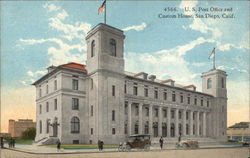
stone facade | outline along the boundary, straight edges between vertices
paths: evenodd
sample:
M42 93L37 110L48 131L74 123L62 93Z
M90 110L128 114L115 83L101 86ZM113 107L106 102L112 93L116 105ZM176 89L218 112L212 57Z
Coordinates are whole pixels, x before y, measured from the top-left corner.
M123 49L125 36L121 30L112 27L105 24L99 24L90 31L86 37L87 45L87 66L76 63L70 63L54 67L49 67L46 75L34 83L37 90L37 132L36 141L51 137L58 137L63 144L82 143L92 143L96 144L98 140L102 140L107 144L115 144L125 140L127 136L134 134L149 134L154 138L159 139L160 135L167 139L171 139L176 141L180 134L184 138L212 138L223 141L226 137L227 107L226 74L223 70L214 69L202 74L202 92L197 92L194 85L183 86L176 84L174 80L170 79L161 81L157 79L155 75L149 75L144 72L136 74L128 73L124 71L124 64Z

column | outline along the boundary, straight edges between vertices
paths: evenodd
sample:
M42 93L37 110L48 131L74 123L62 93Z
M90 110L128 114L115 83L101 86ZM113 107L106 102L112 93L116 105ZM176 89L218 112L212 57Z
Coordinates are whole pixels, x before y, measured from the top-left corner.
M206 137L206 112L203 112L203 136Z
M142 109L143 105L141 102L139 105L139 134L143 134L143 130L142 121L142 115L143 117Z
M167 137L170 137L170 133L171 121L170 122L171 118L171 109L169 106L167 109Z
M186 136L186 110L184 108L183 113L183 131L182 136Z
M161 137L162 135L162 108L161 105L158 109L159 116L158 114L159 119L157 120L159 120L158 123L158 137Z
M190 129L189 127L190 131L190 136L194 135L193 134L193 111L190 111L189 115L190 113L190 118L189 116L190 120L190 127L189 125Z
M153 127L153 112L152 114L153 110L153 105L149 105L149 133L152 137L153 135L153 130L152 125Z
M132 115L131 110L132 106L132 102L128 102L128 135L131 135L132 133Z
M199 116L200 112L198 111L197 110L197 115L196 119L197 123L197 129L196 127L197 131L196 135L199 136L200 134L199 133L200 127L200 123Z
M175 112L175 137L178 137L179 135L179 118L178 113L179 115L179 109L176 109Z

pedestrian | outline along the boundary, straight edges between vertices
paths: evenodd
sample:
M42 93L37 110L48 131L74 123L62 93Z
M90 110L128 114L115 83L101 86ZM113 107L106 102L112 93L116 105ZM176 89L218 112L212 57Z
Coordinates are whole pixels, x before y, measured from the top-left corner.
M178 141L180 144L181 140L181 133L179 133Z
M0 141L1 139L1 149L5 148L4 147L3 137L1 137Z
M99 152L101 149L101 142L102 141L98 140L98 146Z
M15 148L15 139L13 137L12 142L12 147Z
M57 151L60 151L61 145L60 139L59 141L58 139L57 146Z
M102 141L100 142L101 152L103 149L104 142Z
M159 141L160 145L161 150L163 147L163 145L164 141L162 137L161 137Z
M11 144L12 142L11 138L8 142L9 148L13 147L12 146Z

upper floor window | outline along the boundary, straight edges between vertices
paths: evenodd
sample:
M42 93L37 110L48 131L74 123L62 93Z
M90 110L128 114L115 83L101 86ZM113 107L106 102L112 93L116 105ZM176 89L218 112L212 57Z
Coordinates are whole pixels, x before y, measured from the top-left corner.
M115 110L112 110L112 121L115 121Z
M139 114L139 106L135 106L135 115L138 116Z
M57 90L57 80L54 80L54 90Z
M175 115L175 111L173 110L171 110L171 118L174 119Z
M138 90L137 86L134 86L133 89L133 94L136 95L138 94Z
M42 105L40 103L39 108L39 114L43 113L42 112Z
M163 95L164 100L167 100L167 92L164 92Z
M147 107L145 107L146 112L146 116L149 116L149 108Z
M181 95L180 98L180 102L183 103L183 95Z
M79 133L80 131L80 121L78 117L73 117L71 120L71 133Z
M47 84L46 86L46 94L48 94L49 90L49 88Z
M78 80L74 79L72 81L72 89L74 90L78 90Z
M187 101L189 105L190 103L190 97L189 95L187 99L189 100Z
M89 115L93 116L93 112L94 108L93 110L93 105L91 105L91 114Z
M148 97L148 88L144 88L144 96L147 97Z
M115 128L112 128L112 134L115 135Z
M112 96L115 96L115 87L116 86L112 85Z
M209 78L207 80L207 89L212 88L212 80L213 79Z
M176 96L174 91L173 90L172 97L172 101L175 102L176 100Z
M46 112L49 112L49 102L46 102Z
M203 99L201 99L201 106L203 106Z
M155 90L154 93L154 98L157 99L158 99L158 90Z
M39 92L39 97L43 96L42 95L42 89L40 87Z
M194 105L197 105L197 98L195 98L194 101Z
M221 87L224 88L225 86L224 87L225 82L224 84L224 78L221 78Z
M54 99L54 110L57 110L57 99Z
M155 117L158 117L158 109L156 107L155 112Z
M124 87L124 92L126 95L127 91L127 87L125 82Z
M207 107L209 107L209 101L207 101Z
M72 98L72 110L78 110L79 108L79 99L77 98Z
M116 56L116 41L114 39L110 39L110 46L111 56Z
M93 40L91 44L91 57L94 57L95 55L95 40Z
M167 110L165 109L163 110L164 116L165 119L167 116Z
M91 77L90 82L91 87L90 85L91 89L93 89L94 83L93 84L93 79Z

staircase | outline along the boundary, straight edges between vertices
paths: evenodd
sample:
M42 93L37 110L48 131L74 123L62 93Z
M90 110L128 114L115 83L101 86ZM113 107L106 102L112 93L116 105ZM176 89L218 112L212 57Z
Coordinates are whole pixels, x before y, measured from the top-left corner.
M38 144L38 146L41 145L52 145L57 144L58 140L58 138L56 137L47 137L40 139L40 140L35 142L37 146Z

